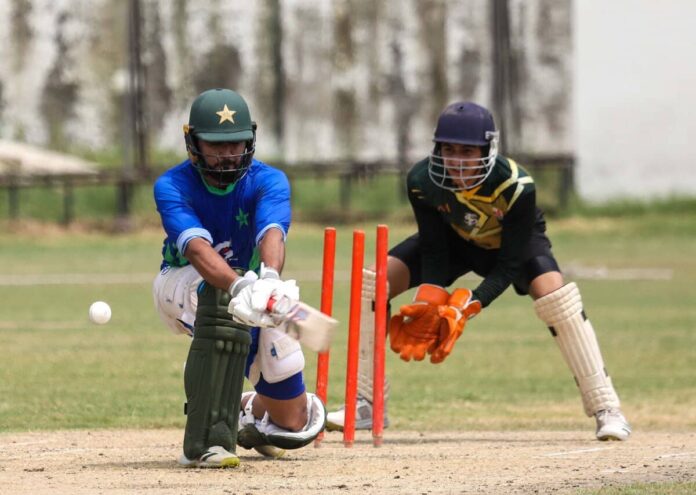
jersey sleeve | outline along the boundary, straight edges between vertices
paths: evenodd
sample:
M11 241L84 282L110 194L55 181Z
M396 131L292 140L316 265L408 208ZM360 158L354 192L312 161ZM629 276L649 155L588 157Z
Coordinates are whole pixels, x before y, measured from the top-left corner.
M283 234L284 240L287 235L290 225L291 219L290 186L286 175L282 172L278 170L274 170L274 172L263 178L257 192L257 198L255 234L255 243L258 244L268 230L272 228L278 228Z
M481 303L484 308L504 292L520 273L522 268L524 252L530 240L536 216L536 194L534 188L520 197L518 200L505 216L502 222L502 230L501 245L498 252L497 263L491 272L487 275L472 293Z
M203 226L186 196L169 176L162 176L155 182L154 195L158 211L161 217L163 227L169 239L176 244L179 253L184 253L189 241L196 237L202 237L212 244L212 236Z
M423 283L428 283L442 286L446 285L449 277L448 272L449 248L447 241L447 229L450 228L439 213L425 202L420 189L409 177L408 184L408 197L412 207L417 224L421 249L421 279Z

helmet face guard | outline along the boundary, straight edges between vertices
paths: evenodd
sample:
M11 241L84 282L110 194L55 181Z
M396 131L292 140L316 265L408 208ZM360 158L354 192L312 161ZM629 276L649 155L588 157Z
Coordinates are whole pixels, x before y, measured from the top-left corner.
M441 188L452 191L459 191L472 189L483 183L490 174L494 166L498 153L498 143L499 139L497 131L487 131L486 136L489 141L488 145L481 148L488 149L487 155L481 158L468 159L446 158L441 154L441 144L437 143L433 151L430 155L428 171L431 180Z
M195 136L195 130L193 126L185 125L184 130L186 146L192 166L197 169L200 173L216 182L221 188L225 188L235 183L243 178L250 168L255 150L255 142L256 134L254 133L252 140L246 141L245 152L238 154L228 154L224 155L210 154L204 154L200 149L198 145L198 140ZM217 166L210 165L211 162L217 163ZM256 126L253 122L253 130L255 131Z
M450 105L441 113L436 126L433 139L435 146L430 156L428 169L430 178L437 186L450 191L459 191L472 189L483 183L490 174L495 164L498 153L499 141L499 133L496 129L492 114L485 108L472 102L457 102ZM480 158L460 158L444 157L441 152L442 145L446 143L480 147L484 156Z

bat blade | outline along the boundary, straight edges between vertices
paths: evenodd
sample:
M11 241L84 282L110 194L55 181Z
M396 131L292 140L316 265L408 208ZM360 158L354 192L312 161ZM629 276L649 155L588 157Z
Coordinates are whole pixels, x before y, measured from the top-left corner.
M307 304L300 301L294 303L284 298L279 301L269 302L271 313L279 325L284 325L287 333L309 349L316 352L325 352L329 350L338 321Z

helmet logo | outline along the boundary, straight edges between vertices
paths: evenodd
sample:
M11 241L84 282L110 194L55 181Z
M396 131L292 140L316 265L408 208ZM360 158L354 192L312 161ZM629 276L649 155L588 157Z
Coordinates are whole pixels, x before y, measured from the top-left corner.
M225 103L223 110L219 111L220 112L215 112L220 118L219 124L221 124L227 121L232 122L230 123L235 124L234 120L233 118L235 113L238 113L236 111L232 110L229 109Z

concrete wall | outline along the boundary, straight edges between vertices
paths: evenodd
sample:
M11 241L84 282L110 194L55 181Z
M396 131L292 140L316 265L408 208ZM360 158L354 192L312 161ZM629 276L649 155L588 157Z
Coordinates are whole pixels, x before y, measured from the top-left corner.
M487 0L266 0L141 0L143 19L143 62L147 68L146 104L151 146L184 151L181 127L187 118L188 105L197 93L210 87L223 86L238 89L249 101L254 118L259 122L259 156L290 160L351 158L396 159L398 142L404 143L409 161L428 153L436 116L447 103L467 98L491 106L492 82L491 2ZM58 148L117 148L123 146L127 127L124 100L127 78L126 0L0 0L0 21L10 28L0 30L0 137ZM571 67L570 0L511 0L509 4L513 54L520 96L519 126L506 133L521 151L571 151Z
M581 197L595 201L610 200L617 197L648 198L696 194L696 31L693 26L696 15L696 3L691 0L576 0L574 4L576 60L574 89L575 103L576 152L578 157L577 183Z

